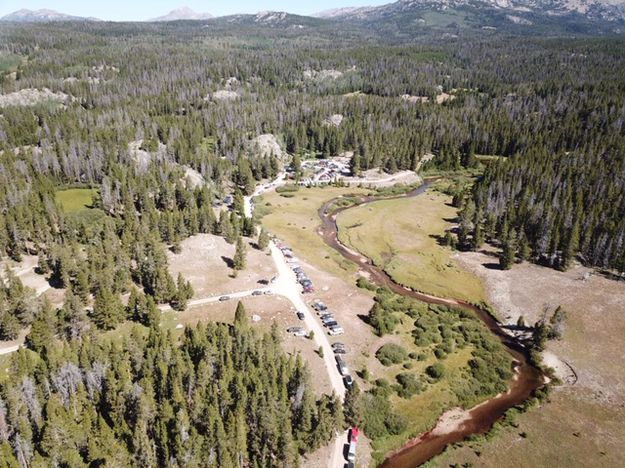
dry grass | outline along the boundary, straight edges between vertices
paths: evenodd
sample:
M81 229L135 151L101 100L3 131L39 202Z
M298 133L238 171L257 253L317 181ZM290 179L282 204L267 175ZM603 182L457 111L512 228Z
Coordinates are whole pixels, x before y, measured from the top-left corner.
M452 220L457 216L456 209L450 206L451 197L435 191L430 191L423 195L413 198L380 201L345 211L338 216L339 236L342 242L363 253L384 269L396 282L433 295L480 302L484 299L483 289L478 279L458 266L452 258L452 251L448 248L440 246L436 237L444 235L445 231L453 226Z
M567 325L563 340L548 343L548 350L572 366L579 378L576 384L558 387L551 394L550 401L538 410L533 410L518 417L519 427L503 429L492 441L475 448L467 447L450 450L435 461L437 466L468 462L481 466L625 466L625 453L622 448L625 432L622 422L625 417L625 372L621 360L625 321L622 308L625 303L625 283L612 281L596 274L586 277L591 270L578 266L567 272L560 272L530 264L517 265L510 271L491 270L483 266L493 262L492 257L483 253L464 253L459 255L459 260L484 279L490 301L512 323L521 313L529 324L541 317L545 302L553 308L561 304L568 312ZM520 433L526 433L526 438L521 437Z

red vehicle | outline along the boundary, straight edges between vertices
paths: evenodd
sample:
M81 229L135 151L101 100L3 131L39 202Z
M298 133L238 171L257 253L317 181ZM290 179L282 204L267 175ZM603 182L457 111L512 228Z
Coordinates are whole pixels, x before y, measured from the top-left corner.
M357 443L358 441L359 429L356 427L352 427L350 430L350 437L349 439L350 443Z
M311 286L306 286L308 287L304 287L303 290L304 293L312 293L314 292L314 288Z

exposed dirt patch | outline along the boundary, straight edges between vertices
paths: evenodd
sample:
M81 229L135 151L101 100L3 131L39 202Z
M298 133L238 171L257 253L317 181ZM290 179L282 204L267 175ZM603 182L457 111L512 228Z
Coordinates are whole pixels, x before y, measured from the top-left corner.
M264 287L259 281L269 281L276 273L273 263L267 253L259 251L253 247L252 243L248 238L247 247L247 268L239 272L236 278L232 277L232 268L228 266L235 254L235 246L227 243L223 238L208 234L199 234L184 240L181 244L181 254L174 254L168 251L169 269L175 279L180 272L191 283L195 291L194 298L201 298Z
M56 93L47 88L41 89L43 90L28 88L7 94L0 95L0 107L17 106L33 106L42 103L51 102L59 104L64 104L69 102L74 99L67 94L60 92Z
M389 174L379 170L380 169L372 169L362 173L360 177L345 177L344 181L351 185L357 185L361 184L365 186L378 187L380 188L389 187L398 184L410 185L422 183L421 177L414 171L400 171L393 174Z

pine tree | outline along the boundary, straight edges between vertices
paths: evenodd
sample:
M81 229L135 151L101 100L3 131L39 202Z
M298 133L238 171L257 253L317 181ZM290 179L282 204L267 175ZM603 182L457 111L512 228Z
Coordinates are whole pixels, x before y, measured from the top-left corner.
M234 267L233 265L234 270L239 271L246 269L246 247L243 238L239 237L237 240L235 254L233 260Z
M188 301L193 295L193 289L190 283L184 279L184 278L180 272L177 278L177 282L176 293L173 299L171 304L173 309L178 311L182 311L186 309Z
M507 239L504 243L502 251L499 258L500 267L505 270L511 269L515 261L516 253L516 234L512 230Z
M351 159L350 160L350 170L352 175L356 177L359 177L361 173L361 158L359 152L355 151Z
M346 423L351 426L362 427L362 406L360 390L358 383L354 381L353 385L347 389L344 400L344 415Z
M92 315L92 319L98 328L105 330L110 330L116 327L122 318L123 316L123 307L118 296L114 294L107 288L103 287L98 290L95 296Z
M257 246L259 250L265 250L269 245L270 240L269 235L266 230L262 228L259 235L258 239Z
M246 328L249 324L249 319L243 303L239 301L236 308L235 313L234 323L237 328L241 330Z
M575 256L579 248L580 234L579 229L579 225L580 224L576 223L570 233L565 246L562 253L562 262L561 264L562 270L566 270L570 267Z

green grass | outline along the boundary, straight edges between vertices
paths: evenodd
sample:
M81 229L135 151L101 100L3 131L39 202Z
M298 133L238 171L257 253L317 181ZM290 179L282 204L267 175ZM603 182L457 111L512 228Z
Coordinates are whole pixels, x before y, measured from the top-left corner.
M363 190L354 188L338 188L328 187L302 188L298 191L282 195L274 192L265 195L257 201L256 205L265 214L262 219L263 226L288 244L293 249L296 256L330 273L343 278L350 276L357 270L356 266L326 245L316 231L320 221L317 211L326 202L334 198L345 195L359 193L367 193Z
M97 189L80 189L70 189L58 191L56 194L56 199L66 214L75 214L87 210L93 210L92 204L93 198L97 193Z
M451 197L435 191L430 191L425 194L414 198L378 201L367 205L348 210L340 214L337 219L340 240L373 260L375 264L383 268L396 282L423 292L439 296L466 300L478 303L484 301L484 291L478 278L460 268L451 257L454 253L451 249L439 245L437 236L441 236L453 225L451 221L457 216L456 209L450 206Z
M22 61L22 57L12 54L5 55L0 55L0 73L6 73L15 71Z

